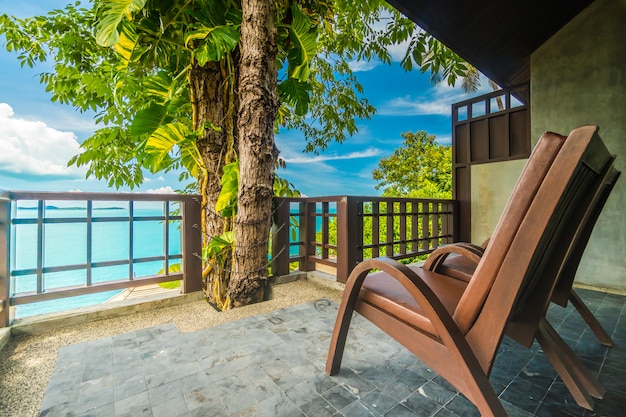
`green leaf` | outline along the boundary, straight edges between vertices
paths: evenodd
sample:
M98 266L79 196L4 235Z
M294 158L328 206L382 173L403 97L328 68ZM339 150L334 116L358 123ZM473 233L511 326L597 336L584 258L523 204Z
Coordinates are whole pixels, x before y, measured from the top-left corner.
M169 101L171 101L170 105L174 105L178 107L189 103L189 98L188 91L182 88L179 82L168 75L168 73L164 71L160 71L158 74L146 77L142 84L144 93L146 97L160 104L164 104Z
M224 166L221 182L221 190L216 203L216 211L220 213L224 217L230 217L236 214L236 209L237 197L239 189L239 160Z
M96 40L99 45L108 47L113 46L120 41L120 37L119 26L124 18L131 20L133 14L141 10L146 4L147 0L109 0L104 2L102 8L98 14L99 19L96 28Z
M235 244L235 235L234 231L228 231L219 236L214 236L209 242L203 249L203 260L206 261L211 258L218 257L228 250L233 248Z
M179 146L189 139L191 131L186 125L180 122L174 122L158 127L146 141L145 150L151 156L149 169L154 172L164 169L171 165L171 159L170 154L175 146Z
M310 101L310 93L312 90L311 84L300 81L294 78L289 78L278 85L278 91L282 102L290 103L295 109L296 115L303 116L307 114Z
M210 27L195 25L193 30L186 35L185 40L186 47L195 40L199 41L197 46L194 51L194 55L200 66L204 66L207 62L214 61L219 61L229 52L233 51L239 42L240 35L238 26L229 25L214 27Z
M309 78L311 62L317 51L317 44L318 32L316 28L312 27L311 22L298 5L294 4L292 8L292 12L293 20L291 25L287 26L289 37L293 44L287 51L288 57L288 74L290 78L294 78L302 82L307 82Z
M133 53L137 45L139 38L135 30L133 25L127 22L122 22L122 29L119 33L118 41L114 44L114 48L117 53L122 57L127 67L131 61Z
M137 112L132 122L130 131L131 135L153 134L164 122L168 117L165 105L153 104L148 107Z
M189 173L194 178L198 179L200 174L201 158L195 141L188 141L180 145L180 159L183 166Z

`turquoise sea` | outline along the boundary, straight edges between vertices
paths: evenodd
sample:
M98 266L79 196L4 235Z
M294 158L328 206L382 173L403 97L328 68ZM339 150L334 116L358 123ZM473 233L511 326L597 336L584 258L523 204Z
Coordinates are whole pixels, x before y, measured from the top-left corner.
M45 224L43 236L43 267L86 264L87 260L87 223L79 221L75 223ZM147 203L146 207L136 204L133 210L133 259L164 255L164 223L158 220L143 221L138 219L142 217L155 216L163 216L163 206ZM94 221L92 225L92 241L91 254L92 262L102 262L129 259L130 238L128 221L114 221L100 222ZM38 229L36 224L19 224L12 227L12 245L11 262L13 271L37 268L37 247ZM17 307L16 316L18 318L102 303L120 292L116 290L91 295L87 295L21 305ZM87 272L85 268L44 274L44 286L48 289L86 284ZM129 278L129 264L92 268L92 281L96 283ZM56 218L85 219L87 211L85 207L68 207L62 208L46 205L45 218ZM27 292L36 290L37 282L36 274L13 277L11 285L13 293ZM133 263L133 276L137 278L154 275L165 266L162 261ZM129 207L103 207L93 209L93 218L129 217ZM169 224L169 256L181 253L179 222L175 221ZM32 207L17 207L15 219L31 219L37 217L37 209ZM177 259L169 263L178 263Z

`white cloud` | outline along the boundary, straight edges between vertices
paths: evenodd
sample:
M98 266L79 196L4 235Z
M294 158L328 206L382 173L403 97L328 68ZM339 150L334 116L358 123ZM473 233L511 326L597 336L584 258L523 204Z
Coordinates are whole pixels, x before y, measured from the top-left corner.
M170 186L166 186L155 189L149 189L145 191L146 193L151 194L176 194L175 190Z
M410 96L406 96L402 97L398 97L388 101L379 106L378 110L378 114L383 115L405 116L428 115L442 115L446 116L450 114L451 110L450 103L438 100L434 101L425 101L420 98L413 98Z
M13 110L10 105L0 102L0 141L2 145L2 152L0 152L0 172L6 175L23 177L70 178L84 177L84 170L73 167L67 167L68 160L73 156L80 153L79 144L73 132L61 131L52 128L40 121L31 121L15 117Z
M358 151L340 155L339 154L329 155L302 156L286 157L282 158L288 163L300 164L309 163L316 163L328 161L357 159L373 157L381 155L383 152L382 150L374 148L370 148L363 151Z
M350 68L353 72L362 72L369 71L373 69L378 66L380 62L376 61L352 61L348 63L348 64Z
M480 85L477 91L470 93L464 92L460 86L450 86L446 82L442 82L434 86L430 97L424 96L412 96L408 95L401 97L397 97L387 101L378 106L378 114L383 115L403 116L434 115L450 116L451 112L451 105L458 102L490 92L491 89L485 76L481 75L480 81Z

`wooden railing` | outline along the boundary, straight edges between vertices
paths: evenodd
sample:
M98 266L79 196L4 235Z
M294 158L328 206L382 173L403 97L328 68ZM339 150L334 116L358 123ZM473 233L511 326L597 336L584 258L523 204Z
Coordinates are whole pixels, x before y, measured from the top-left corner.
M319 265L336 269L337 281L345 282L351 270L364 259L380 256L401 259L428 254L440 245L456 241L454 226L456 202L448 200L340 196L336 197L302 198L275 198L275 212L272 266L274 275L284 275L289 273L290 267L303 271L312 271Z
M200 202L197 196L157 194L105 193L0 192L0 327L8 326L11 319L9 307L30 303L139 286L168 281L181 280L181 291L185 293L201 290L202 251L201 218ZM120 259L97 260L93 258L94 248L100 243L94 236L94 228L105 234L120 223L125 223L123 236L119 237L127 253ZM135 229L141 222L152 222L151 228L162 229L162 253L138 257L134 248L142 242L135 243ZM68 229L80 225L86 247L79 250L86 252L79 262L75 262L76 256L71 256L77 243L63 238L63 233L57 228L55 243L47 242L46 229L50 234L57 225ZM16 238L29 227L32 242L28 242L30 255L25 268L15 264ZM84 271L84 280L65 287L48 283L46 277L70 271ZM46 248L46 244L63 245L70 263L57 260L47 265L46 252L52 248ZM113 279L93 279L94 271L120 266L128 271L121 277L117 269ZM137 276L136 265L147 262L162 266L149 275ZM143 204L161 206L159 214L142 215L135 209ZM181 233L180 248L171 249L172 233ZM26 291L16 292L17 280L27 281ZM100 210L115 205L117 210L108 210L105 217ZM179 264L179 268L170 268L175 263Z
M180 279L183 293L202 290L202 254L201 214L199 196L115 193L0 192L0 327L8 326L11 320L10 307L36 302L120 289ZM352 268L363 259L380 256L402 259L427 254L442 244L457 241L454 226L456 201L444 200L339 196L308 198L274 198L274 224L270 254L273 276L287 275L293 270L310 271L329 267L340 282L345 282ZM76 226L81 227L81 242L73 242L69 232L66 241L53 242L66 248L68 255L62 262L46 260L48 237L56 227L56 236ZM159 254L142 255L138 250L146 243L138 240L135 231L148 221L151 228L162 234L162 249ZM94 248L103 246L102 235L118 234L127 253L119 259L100 259L94 255ZM26 266L15 260L22 228L31 228L28 240L30 255ZM53 274L67 274L84 270L84 280L70 285L53 285ZM95 278L95 271L120 266L126 271L110 279ZM136 276L136 265L147 263L162 265L151 274ZM171 251L172 233L180 233L180 250ZM160 205L159 213L145 213L142 204ZM125 223L123 232L113 230L113 224ZM77 244L83 253L78 256L70 256ZM180 272L170 269L173 264L180 264ZM25 288L21 281L30 282Z

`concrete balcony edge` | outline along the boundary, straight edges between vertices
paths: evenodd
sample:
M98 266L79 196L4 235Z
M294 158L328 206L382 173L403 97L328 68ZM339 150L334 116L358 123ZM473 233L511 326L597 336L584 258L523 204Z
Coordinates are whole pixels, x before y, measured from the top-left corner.
M202 300L204 296L202 291L186 294L180 294L172 295L172 291L167 291L160 294L155 294L150 296L111 303L106 303L59 312L18 319L9 327L11 335L35 334L59 328L132 314L139 312Z

